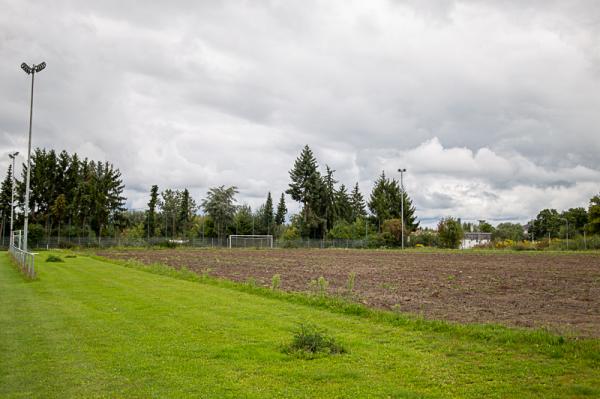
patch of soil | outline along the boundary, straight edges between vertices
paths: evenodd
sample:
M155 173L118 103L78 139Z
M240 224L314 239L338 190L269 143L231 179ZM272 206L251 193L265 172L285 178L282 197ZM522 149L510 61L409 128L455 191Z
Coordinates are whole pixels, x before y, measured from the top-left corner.
M303 249L250 250L244 249L178 249L174 250L151 250L99 251L98 255L118 259L133 259L146 263L161 263L177 268L184 266L194 271L241 282L253 279L260 285L270 286L273 274L281 274L281 289L289 291L309 291L311 281L323 276L329 283L329 291L333 294L351 295L358 301L369 306L419 314L427 318L441 319L460 322L495 323L520 327L544 327L556 332L589 337L600 337L600 256L587 254L574 254L454 253L420 253L383 250ZM353 293L348 292L347 284L350 273L356 273Z

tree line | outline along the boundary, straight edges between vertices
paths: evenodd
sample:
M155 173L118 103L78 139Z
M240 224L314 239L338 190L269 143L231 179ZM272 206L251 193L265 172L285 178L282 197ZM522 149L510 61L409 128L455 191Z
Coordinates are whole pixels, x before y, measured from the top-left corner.
M305 145L289 170L290 181L287 190L277 196L277 205L269 191L264 202L254 210L248 204L237 204L238 189L234 186L211 187L198 204L187 189L167 188L161 191L157 185L151 186L147 206L141 210L125 210L121 172L110 163L79 158L77 154L36 149L32 156L30 208L30 236L122 236L134 238L162 237L168 239L187 239L201 237L224 238L231 234L271 234L287 240L306 239L368 239L373 246L397 246L404 236L405 244L456 247L466 231L490 232L493 239L518 241L563 238L568 234L572 237L586 233L600 234L600 195L592 197L588 208L573 208L559 213L556 209L544 209L527 224L501 223L494 227L484 220L474 223L450 217L441 220L436 230L419 228L415 208L408 194L396 179L388 177L383 171L377 178L367 200L361 192L357 181L350 189L335 178L335 171L327 165L321 169L310 147ZM10 207L12 170L10 165L0 188L1 233L6 236ZM26 164L20 178L16 179L16 230L22 227L24 207ZM299 213L288 216L285 193L300 205Z
M70 236L110 234L110 230L125 228L125 199L122 194L124 189L120 171L108 162L82 159L75 153L71 155L64 150L58 154L54 150L34 149L31 159L29 210L30 236L34 239L41 235L61 234ZM10 214L13 171L10 165L0 188L0 208L2 224L0 230L3 236L7 234L7 226ZM15 177L15 229L22 229L25 209L25 179L28 165L23 164L21 178Z

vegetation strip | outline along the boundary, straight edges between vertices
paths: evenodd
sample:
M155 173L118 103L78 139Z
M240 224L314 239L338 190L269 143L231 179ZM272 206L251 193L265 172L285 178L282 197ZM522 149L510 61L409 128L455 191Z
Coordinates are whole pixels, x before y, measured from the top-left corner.
M240 397L258 398L281 397L542 397L549 398L599 395L600 377L598 361L574 351L541 351L536 344L513 342L509 344L475 339L469 336L417 330L410 325L396 326L361 317L352 317L316 307L297 304L208 284L199 284L119 266L83 256L72 258L64 256L61 263L42 263L36 283L25 283L4 256L0 256L0 357L0 397L58 398L69 397L191 397L219 398ZM324 335L304 334L299 342L326 343L330 352L342 352L331 341L332 336L347 353L303 357L282 352L282 346L289 344L299 323L314 323Z
M313 295L297 292L287 292L261 287L251 282L247 283L239 283L225 279L215 278L205 274L198 274L184 267L178 269L162 264L157 263L149 265L131 260L125 261L87 254L91 258L155 274L231 289L265 297L283 300L291 303L326 309L336 313L362 317L376 322L409 328L418 331L444 333L459 337L463 337L506 345L515 344L532 344L541 352L550 354L554 356L576 352L585 357L600 363L600 340L594 339L575 339L558 335L542 330L528 330L512 328L491 324L460 324L437 320L430 320L411 315L369 308L363 305L349 301L343 298L323 295Z

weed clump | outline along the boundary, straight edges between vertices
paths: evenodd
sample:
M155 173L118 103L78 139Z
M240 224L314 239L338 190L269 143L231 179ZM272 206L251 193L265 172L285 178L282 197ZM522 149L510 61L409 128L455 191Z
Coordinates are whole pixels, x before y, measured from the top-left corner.
M47 259L46 257L46 262L64 262L64 261L61 257L54 255L48 255Z
M293 338L291 343L283 347L283 352L289 354L293 354L299 357L309 359L325 355L344 354L348 351L332 337L328 336L322 331L312 324L300 324L298 328L294 331Z
M271 288L273 291L278 289L280 287L281 283L281 278L280 274L274 274L272 278Z

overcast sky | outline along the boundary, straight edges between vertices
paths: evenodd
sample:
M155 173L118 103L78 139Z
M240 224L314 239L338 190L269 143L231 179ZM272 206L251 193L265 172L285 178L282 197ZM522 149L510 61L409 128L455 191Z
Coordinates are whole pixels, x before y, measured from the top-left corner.
M527 221L543 208L587 207L589 198L600 190L600 9L597 1L242 1L175 1L167 2L67 1L36 2L0 0L0 173L5 174L10 151L26 152L30 81L18 65L45 61L48 67L36 77L33 146L78 152L82 156L111 162L123 172L129 208L145 207L151 184L164 188L189 188L198 203L210 186L235 185L240 189L239 202L257 206L270 190L276 198L289 184L288 172L304 144L311 146L323 170L327 163L348 187L358 181L366 198L381 170L394 177L399 166L408 169L404 182L423 223L430 226L437 218L449 215L470 219ZM288 197L288 209L299 209Z

